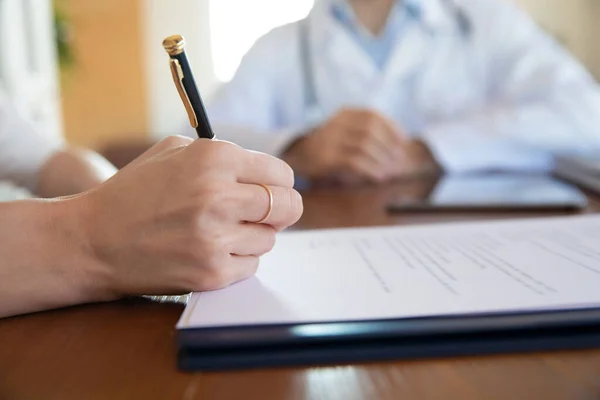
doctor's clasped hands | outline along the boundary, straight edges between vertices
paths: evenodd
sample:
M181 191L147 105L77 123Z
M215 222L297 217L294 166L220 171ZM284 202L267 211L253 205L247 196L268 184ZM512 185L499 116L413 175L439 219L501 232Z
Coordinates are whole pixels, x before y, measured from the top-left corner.
M375 111L362 109L344 108L328 121L292 143L284 153L283 157L297 173L312 180L341 180L345 183L370 182L378 183L393 179L438 172L439 167L425 145L418 141L408 138L405 132L393 121Z

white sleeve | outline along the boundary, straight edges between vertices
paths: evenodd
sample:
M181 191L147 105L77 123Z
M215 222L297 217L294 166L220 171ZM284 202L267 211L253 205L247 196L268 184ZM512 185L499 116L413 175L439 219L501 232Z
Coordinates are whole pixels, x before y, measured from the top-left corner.
M597 84L585 69L569 54L540 29L527 15L515 6L503 1L493 0L482 2L475 0L462 0L463 6L473 14L473 40L477 41L478 48L486 48L486 72L490 74L490 102L484 110L454 121L428 127L423 137L442 166L452 172L464 172L489 169L508 169L530 170L549 169L553 164L553 155L591 152L600 150L600 91Z
M0 180L6 180L33 191L37 189L37 176L44 163L56 152L64 146L61 139L42 134L18 112L17 108L0 91Z
M296 30L294 26L286 26L272 31L260 39L256 43L244 57L232 81L223 85L207 103L207 111L214 131L218 138L236 143L245 148L278 156L296 138L304 132L305 127L295 127L283 126L280 122L277 97L281 90L283 75L288 68L284 65L291 57L285 56L294 52Z

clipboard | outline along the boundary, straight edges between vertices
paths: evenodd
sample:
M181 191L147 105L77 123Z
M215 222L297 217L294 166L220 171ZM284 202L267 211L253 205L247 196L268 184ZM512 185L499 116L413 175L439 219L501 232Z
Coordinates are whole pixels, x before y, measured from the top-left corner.
M338 364L390 360L591 348L600 347L600 253L596 250L600 230L600 216L571 216L400 227L378 227L288 232L278 236L278 246L264 258L257 276L220 291L193 294L178 324L177 338L179 367L185 371Z
M180 330L177 335L178 349L178 367L184 371L212 371L293 366L315 366L409 359L432 358L583 349L600 347L600 308L583 310L573 310L499 314L484 314L472 316L437 317L389 320L322 323L314 324L188 329Z

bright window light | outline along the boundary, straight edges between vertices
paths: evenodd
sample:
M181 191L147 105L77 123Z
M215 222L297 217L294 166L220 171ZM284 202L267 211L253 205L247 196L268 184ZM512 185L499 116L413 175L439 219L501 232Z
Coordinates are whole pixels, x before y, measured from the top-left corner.
M251 0L210 0L210 9L211 43L215 73L218 79L225 82L231 80L237 69L243 56L260 37L275 27L299 20L305 17L313 6L314 0Z

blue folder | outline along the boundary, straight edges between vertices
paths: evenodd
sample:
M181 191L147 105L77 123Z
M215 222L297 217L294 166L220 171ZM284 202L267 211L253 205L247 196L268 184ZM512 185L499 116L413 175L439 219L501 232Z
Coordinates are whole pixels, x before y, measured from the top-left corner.
M272 367L325 365L421 358L434 358L491 354L583 349L600 347L600 308L595 309L498 314L482 314L470 316L416 318L408 319L285 325L223 327L179 330L177 335L179 369L186 371L208 371Z

